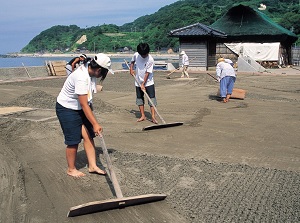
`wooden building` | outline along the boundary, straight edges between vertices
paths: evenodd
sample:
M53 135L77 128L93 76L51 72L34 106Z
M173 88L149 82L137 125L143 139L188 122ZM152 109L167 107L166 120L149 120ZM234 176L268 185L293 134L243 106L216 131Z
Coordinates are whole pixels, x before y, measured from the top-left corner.
M195 24L191 25L174 30L170 32L169 36L174 37L179 37L180 48L181 52L183 49L189 57L190 63L189 70L196 70L203 71L207 70L211 66L215 66L216 42L222 41L222 39L226 38L226 34L216 29L212 28L200 23Z
M226 43L273 43L277 42L280 43L280 55L278 55L278 58L282 58L280 63L287 65L292 63L291 52L291 48L293 43L297 41L298 38L297 35L281 26L273 21L266 15L261 11L252 8L248 6L238 5L228 10L226 14L211 25L210 27L221 30L227 34Z
M225 43L271 43L280 42L280 55L278 57L282 58L282 62L286 65L292 63L291 52L291 46L298 39L297 35L277 24L260 11L244 5L239 5L229 9L227 13L210 26L206 26L199 23L195 24L171 31L169 36L179 38L180 50L185 50L190 59L195 58L190 65L190 69L203 70L207 70L215 66L218 57L222 56L236 61L239 55L227 47Z

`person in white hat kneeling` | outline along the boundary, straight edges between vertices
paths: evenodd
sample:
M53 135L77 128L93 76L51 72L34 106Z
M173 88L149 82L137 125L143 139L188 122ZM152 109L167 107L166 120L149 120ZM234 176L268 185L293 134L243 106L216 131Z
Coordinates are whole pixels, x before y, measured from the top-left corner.
M181 78L184 78L186 76L188 79L189 77L189 75L187 71L189 64L189 59L186 53L184 52L186 51L181 51L180 55L182 56L182 69L183 67Z
M95 147L93 138L97 135L100 135L102 131L102 127L96 119L92 110L92 99L93 93L96 93L96 78L101 78L102 82L105 79L108 72L114 73L111 69L111 60L106 54L97 54L92 60L85 63L79 67L72 73L67 78L57 98L56 107L56 113L60 123L64 136L64 141L66 145L66 156L68 168L67 170L67 174L74 177L81 177L86 175L75 167L78 146L83 138L83 144L88 160L88 172L93 173L103 175L107 173L100 169L96 164L96 158Z

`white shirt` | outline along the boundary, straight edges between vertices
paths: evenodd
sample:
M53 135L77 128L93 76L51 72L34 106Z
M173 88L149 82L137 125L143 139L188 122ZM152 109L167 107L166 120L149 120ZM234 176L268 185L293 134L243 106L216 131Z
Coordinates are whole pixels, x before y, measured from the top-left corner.
M185 66L183 65L188 66L189 64L189 59L187 55L185 54L183 54L182 57L182 66Z
M87 65L82 65L79 67L72 73L68 76L57 98L57 102L63 106L63 107L75 110L81 110L82 108L80 104L78 99L78 95L88 95L88 102L92 104L92 92L96 93L96 78L94 77L91 78L89 75Z
M232 66L235 64L231 61L233 60L228 59L224 59L226 63L228 63Z
M236 74L233 67L228 63L221 61L223 62L219 62L216 67L216 75L221 79L226 76L231 76L236 77Z
M131 60L131 62L135 62L136 68L135 67L136 73L136 79L138 79L140 84L142 84L143 81L144 83L144 78L146 73L150 73L149 74L146 84L145 82L145 87L150 86L154 84L153 73L154 60L152 56L148 54L149 55L145 58L143 58L137 51L133 56ZM135 82L135 86L139 87L138 83Z

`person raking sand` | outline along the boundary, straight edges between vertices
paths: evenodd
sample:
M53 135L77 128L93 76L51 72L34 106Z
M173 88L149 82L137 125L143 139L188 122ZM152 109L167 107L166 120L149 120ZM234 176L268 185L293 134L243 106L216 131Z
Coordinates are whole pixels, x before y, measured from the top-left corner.
M222 99L223 102L226 103L228 102L233 90L234 85L236 78L236 74L234 69L231 64L227 63L224 58L219 58L218 61L218 63L216 67L216 75L220 83L220 95Z
M85 63L68 76L57 98L56 107L56 113L60 123L64 136L66 146L66 156L68 168L67 170L67 174L74 177L81 177L86 175L77 169L75 165L78 147L79 144L83 138L83 144L88 160L88 172L103 175L107 173L100 169L96 164L96 156L94 140L95 135L100 135L103 129L96 119L92 110L92 96L93 92L96 92L96 78L100 78L103 82L109 70L112 72L111 68L111 60L106 54L97 54L94 59Z
M135 82L136 92L136 104L138 105L141 115L142 116L136 121L139 122L146 120L145 112L144 107L145 102L144 99L144 89L156 107L157 103L155 95L155 90L153 74L154 58L149 54L150 50L149 44L145 43L140 43L137 47L137 52L133 56L131 60L130 69L130 73L133 77L135 74L137 81L138 79L141 86L139 88L139 84ZM156 116L155 110L149 101L148 102L151 112L151 121L156 124L158 124L155 116ZM134 71L134 65L135 69L136 73Z

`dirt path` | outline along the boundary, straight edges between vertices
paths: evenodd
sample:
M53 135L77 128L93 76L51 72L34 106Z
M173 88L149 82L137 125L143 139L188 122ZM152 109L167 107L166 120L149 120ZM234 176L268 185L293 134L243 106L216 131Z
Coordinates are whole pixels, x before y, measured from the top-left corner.
M113 197L109 180L102 176L88 175L84 178L77 180L66 176L65 152L62 133L53 109L56 97L63 83L64 78L56 79L0 84L0 93L5 96L0 101L0 106L15 106L36 108L34 111L20 112L0 116L0 161L0 173L1 209L0 222L194 222L296 222L300 220L300 189L300 152L299 127L300 115L299 96L300 92L298 75L279 76L271 75L266 76L240 74L235 87L247 90L246 100L232 100L227 104L218 102L215 96L218 86L210 77L204 74L190 74L195 79L185 80L174 78L167 80L164 73L158 73L155 77L159 111L167 122L183 121L183 126L154 131L144 132L140 128L152 124L148 121L136 123L138 115L133 89L133 80L125 73L121 73L108 77L104 83L104 91L96 95L94 103L97 116L104 128L104 135L124 196L132 196L150 193L167 193L166 201L72 218L66 218L67 210L73 206L91 201L108 199ZM78 155L77 167L87 173L85 152L81 146ZM99 166L105 165L99 141L96 141Z

